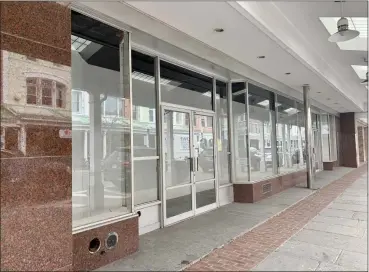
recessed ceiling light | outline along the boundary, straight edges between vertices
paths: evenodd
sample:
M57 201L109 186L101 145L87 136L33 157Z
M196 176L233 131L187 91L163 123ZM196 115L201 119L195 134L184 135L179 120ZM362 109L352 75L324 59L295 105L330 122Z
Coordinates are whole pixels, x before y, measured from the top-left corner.
M330 100L330 98L327 98L327 100Z
M288 72L284 74L289 75L292 73Z
M316 92L320 94L321 92L320 91Z
M214 31L220 33L224 32L224 29L222 28L215 28Z
M264 59L266 57L264 56L259 56L256 58L260 59Z

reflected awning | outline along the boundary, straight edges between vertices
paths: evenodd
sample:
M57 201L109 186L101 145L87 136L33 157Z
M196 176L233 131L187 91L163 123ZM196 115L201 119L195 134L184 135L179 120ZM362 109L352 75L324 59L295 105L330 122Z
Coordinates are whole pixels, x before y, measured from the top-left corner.
M20 105L2 104L1 107L1 121L5 123L19 124L20 123L33 123L49 125L57 125L61 123L71 123L71 115L70 111L64 109L54 108L49 108L33 105L25 105L27 106Z

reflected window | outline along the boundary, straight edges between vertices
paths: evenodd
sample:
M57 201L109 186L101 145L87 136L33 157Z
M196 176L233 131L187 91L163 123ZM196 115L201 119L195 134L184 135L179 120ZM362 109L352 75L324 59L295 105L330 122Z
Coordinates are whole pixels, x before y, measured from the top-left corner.
M119 99L115 97L108 96L106 100L104 102L104 115L109 116L117 116L118 114L118 101Z
M84 113L84 105L82 95L83 95L82 91L80 91L72 90L72 112L75 113L80 114Z
M133 105L132 110L132 116L133 120L139 120L140 113L140 109L139 106Z
M35 78L27 78L26 82L27 84L27 104L37 104L37 79Z
M149 122L154 122L155 118L154 109L149 109Z
M42 78L26 78L27 94L27 104L32 104L46 106L50 107L65 108L65 102L66 90L67 92L66 86L62 83L53 80Z

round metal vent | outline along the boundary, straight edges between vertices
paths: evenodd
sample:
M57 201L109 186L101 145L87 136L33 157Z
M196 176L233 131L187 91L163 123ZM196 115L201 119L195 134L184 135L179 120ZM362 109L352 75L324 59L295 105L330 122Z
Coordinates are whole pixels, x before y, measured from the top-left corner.
M105 241L106 248L108 249L112 249L117 246L118 240L118 234L116 232L113 232L109 233Z
M97 238L95 238L91 240L89 244L89 251L92 255L93 254L99 251L101 246L100 240Z

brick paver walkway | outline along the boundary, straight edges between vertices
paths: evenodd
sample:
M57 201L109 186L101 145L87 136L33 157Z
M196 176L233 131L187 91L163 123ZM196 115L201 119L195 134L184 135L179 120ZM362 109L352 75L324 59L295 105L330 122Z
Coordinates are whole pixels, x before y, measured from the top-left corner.
M304 226L322 210L341 194L356 180L367 171L367 165L364 165L359 168L350 172L339 179L321 189L272 218L248 232L237 237L228 244L211 252L203 258L185 268L186 271L249 271L274 251Z

